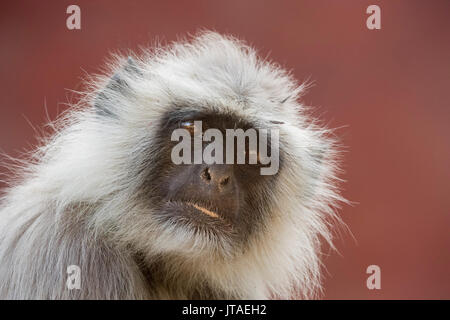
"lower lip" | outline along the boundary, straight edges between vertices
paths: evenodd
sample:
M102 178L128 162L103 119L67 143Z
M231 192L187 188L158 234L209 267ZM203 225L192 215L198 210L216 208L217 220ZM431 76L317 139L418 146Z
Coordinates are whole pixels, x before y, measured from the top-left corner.
M207 209L203 207L197 206L199 205L189 203L189 205L193 207L199 211L200 211L205 214L213 218L219 218L218 214Z
M169 210L175 214L183 217L182 221L186 221L183 213L187 213L188 218L190 215L194 220L201 224L216 227L225 232L233 232L233 227L232 223L222 216L217 213L199 205L195 203L187 201L183 201L169 200L166 204Z

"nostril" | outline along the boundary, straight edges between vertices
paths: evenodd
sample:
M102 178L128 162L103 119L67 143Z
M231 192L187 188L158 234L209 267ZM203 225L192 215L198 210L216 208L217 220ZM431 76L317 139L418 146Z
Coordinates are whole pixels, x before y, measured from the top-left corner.
M224 186L228 184L230 179L229 177L224 177L226 178L221 179L219 183L220 183L221 186Z
M209 182L211 180L211 176L210 173L209 168L206 168L206 169L202 171L201 177L205 180Z

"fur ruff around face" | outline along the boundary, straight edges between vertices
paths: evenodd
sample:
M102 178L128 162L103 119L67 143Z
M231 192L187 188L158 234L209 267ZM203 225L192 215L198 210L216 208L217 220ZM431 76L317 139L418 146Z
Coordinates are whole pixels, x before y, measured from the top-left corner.
M16 176L2 195L0 209L0 299L168 299L203 298L224 299L317 298L321 291L321 242L332 243L332 229L339 220L334 211L343 200L338 191L338 148L332 133L312 118L310 110L298 101L306 86L297 84L288 73L272 62L260 59L253 48L234 38L204 31L192 39L165 46L158 45L130 57L115 56L110 65L110 72L91 81L78 102L52 124L54 131L29 158L20 162ZM154 177L166 173L159 166L161 143L157 138L162 119L169 114L186 111L203 112L236 117L259 127L278 128L282 165L271 187L259 189L265 204L253 208L262 217L243 241L239 241L212 228L197 229L161 218L152 198L158 190ZM67 268L70 264L80 266L81 289L67 289Z

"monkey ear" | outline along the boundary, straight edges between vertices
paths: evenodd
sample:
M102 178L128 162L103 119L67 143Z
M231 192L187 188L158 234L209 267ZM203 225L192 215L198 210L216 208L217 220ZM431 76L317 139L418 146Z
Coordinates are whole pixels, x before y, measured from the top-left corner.
M313 150L312 149L311 156L312 158L318 166L322 165L323 159L326 151L325 148L317 148Z
M283 98L280 102L282 104L283 104L291 98L291 95L286 96L288 97Z
M124 66L112 76L106 86L99 91L94 99L93 105L97 114L103 116L117 118L117 115L115 111L119 97L125 97L131 93L131 89L127 79L132 77L141 76L142 72L140 71L136 62L132 57L129 56Z

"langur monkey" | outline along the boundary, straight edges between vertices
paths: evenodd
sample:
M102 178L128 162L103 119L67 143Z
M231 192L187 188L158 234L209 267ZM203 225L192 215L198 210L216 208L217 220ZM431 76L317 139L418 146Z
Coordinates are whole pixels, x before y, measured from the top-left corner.
M277 65L258 57L254 49L238 39L211 32L203 32L190 39L146 50L139 54L123 57L115 56L108 76L99 76L89 83L85 93L53 125L54 131L21 167L2 195L0 207L0 299L264 299L317 298L321 290L321 242L332 243L333 228L339 220L336 211L343 199L339 194L337 171L339 154L338 143L329 130L319 125L299 99L305 88ZM202 121L203 126L223 131L230 128L276 129L279 133L279 169L274 175L261 175L260 164L174 164L171 155L175 143L170 137L176 128L192 129L194 121ZM68 287L68 266L77 266L79 273L79 288Z

